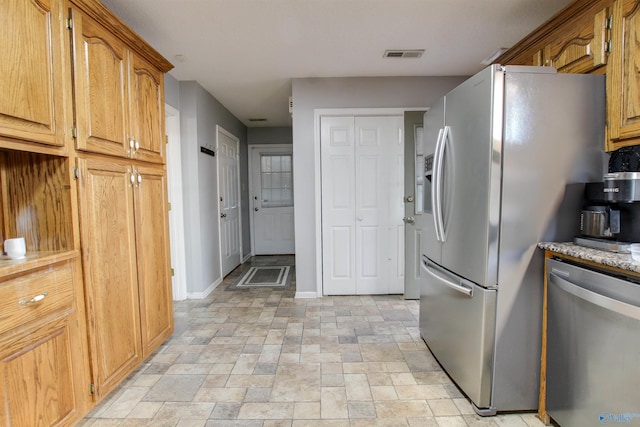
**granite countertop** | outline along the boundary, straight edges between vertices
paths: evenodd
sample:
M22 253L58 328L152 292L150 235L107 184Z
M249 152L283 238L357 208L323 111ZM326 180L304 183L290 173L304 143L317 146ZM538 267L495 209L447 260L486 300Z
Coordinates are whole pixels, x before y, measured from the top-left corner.
M640 262L633 260L631 255L600 250L578 245L568 242L543 242L538 244L540 248L581 259L631 272L640 273Z

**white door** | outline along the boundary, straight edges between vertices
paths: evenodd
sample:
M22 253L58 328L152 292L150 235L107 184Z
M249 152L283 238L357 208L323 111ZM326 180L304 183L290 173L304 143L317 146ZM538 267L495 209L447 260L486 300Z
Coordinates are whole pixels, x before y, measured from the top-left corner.
M412 111L404 113L405 147L404 184L405 206L405 289L404 293L405 299L418 299L420 295L420 235L423 218L422 211L423 205L425 172L424 165L424 142L423 121L424 111Z
M323 264L323 293L328 295L343 294L377 294L402 293L404 288L404 225L402 221L403 213L403 125L401 117L380 116L376 117L321 117L322 204Z
M292 156L292 145L279 146L251 146L249 150L250 162L250 191L252 207L252 232L253 254L260 255L293 254L295 250L294 245L294 214Z
M165 118L167 138L167 162L168 196L171 208L169 212L170 245L171 263L173 272L172 281L173 299L179 301L187 299L186 268L183 207L182 186L181 152L180 143L180 112L166 103L165 108Z
M219 126L217 127L218 180L220 211L220 245L222 276L224 277L239 265L241 260L240 212L239 167L238 138L229 133Z

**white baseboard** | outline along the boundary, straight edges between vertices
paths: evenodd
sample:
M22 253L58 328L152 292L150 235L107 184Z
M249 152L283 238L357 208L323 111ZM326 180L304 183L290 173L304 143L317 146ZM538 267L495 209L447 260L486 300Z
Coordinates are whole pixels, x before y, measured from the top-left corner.
M243 259L242 257L241 263L244 263L248 261L253 255L253 253L251 253L247 254Z
M295 297L296 299L313 298L317 298L318 296L319 295L315 292L296 292Z
M207 297L214 289L222 283L222 279L220 278L213 283L206 289L204 291L200 292L187 293L187 299L203 299Z

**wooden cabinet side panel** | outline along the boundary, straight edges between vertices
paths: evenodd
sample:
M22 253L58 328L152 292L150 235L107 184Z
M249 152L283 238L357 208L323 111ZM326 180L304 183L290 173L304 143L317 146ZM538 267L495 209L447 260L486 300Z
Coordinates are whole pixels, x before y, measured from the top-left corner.
M135 192L136 208L136 227L139 289L140 295L140 309L143 351L145 357L158 347L173 331L173 310L170 274L170 258L169 254L166 174L162 168L139 167L137 171L143 177Z
M132 56L131 90L132 94L132 122L133 134L140 147L134 155L135 159L158 163L164 163L165 151L165 145L163 136L164 128L164 101L163 97L164 85L164 75L139 57Z
M128 119L129 109L128 79L129 75L128 52L124 44L107 32L91 18L74 10L73 15L74 23L73 34L74 46L74 82L76 101L77 133L77 148L81 150L124 157L129 157L129 123Z
M36 426L69 425L79 416L75 390L78 384L74 384L74 368L72 355L73 349L69 322L69 318L65 318L28 333L2 340L0 359L0 419L5 425L24 426Z
M141 361L139 306L135 259L135 236L132 185L129 170L126 166L106 161L90 159L79 159L81 174L80 192L81 224L81 237L83 249L86 307L88 314L88 326L92 371L98 396L106 394Z
M51 145L63 146L65 142L65 98L64 91L67 85L64 69L63 24L60 20L61 4L59 0L26 1L22 0L5 0L0 3L0 50L2 57L0 64L0 130L0 136L23 139Z

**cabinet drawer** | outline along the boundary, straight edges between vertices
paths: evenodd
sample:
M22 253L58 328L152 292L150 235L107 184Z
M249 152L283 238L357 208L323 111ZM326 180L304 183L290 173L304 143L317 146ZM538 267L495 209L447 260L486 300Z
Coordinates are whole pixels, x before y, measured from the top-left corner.
M73 308L73 294L72 273L70 264L66 264L45 267L0 283L0 334L42 316L59 311Z

